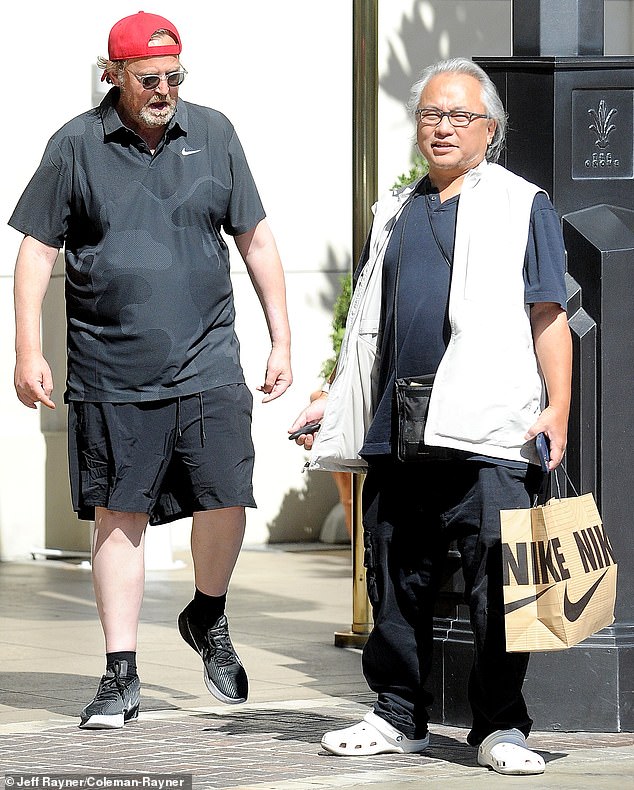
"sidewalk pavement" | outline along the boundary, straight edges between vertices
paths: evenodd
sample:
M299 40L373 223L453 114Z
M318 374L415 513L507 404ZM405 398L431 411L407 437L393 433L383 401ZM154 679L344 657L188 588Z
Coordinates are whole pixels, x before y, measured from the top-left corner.
M385 755L363 758L339 758L326 754L319 745L324 731L350 725L363 717L373 698L362 677L360 651L334 647L333 633L350 628L352 591L350 550L312 545L246 548L239 559L229 596L228 611L232 637L250 676L250 700L241 706L223 706L206 692L199 657L181 640L175 625L178 614L190 599L194 581L189 558L173 569L148 571L138 650L142 695L140 719L114 731L87 731L77 728L79 710L93 697L103 670L102 639L93 598L90 570L83 563L49 559L0 564L0 782L10 788L13 774L107 776L144 772L157 775L192 774L194 790L319 790L329 788L386 788L402 790L423 786L457 788L530 788L566 790L612 790L631 785L634 778L634 734L534 733L529 742L548 762L545 775L534 777L503 777L478 766L462 729L433 725L431 746L423 755Z

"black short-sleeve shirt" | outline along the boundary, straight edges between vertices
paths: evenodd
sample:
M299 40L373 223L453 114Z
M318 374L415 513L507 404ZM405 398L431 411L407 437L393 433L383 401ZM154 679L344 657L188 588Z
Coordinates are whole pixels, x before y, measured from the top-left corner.
M244 380L239 358L228 250L220 230L234 236L252 230L266 215L235 130L224 114L178 99L177 110L154 154L144 141L122 123L115 108L119 89L112 88L100 106L71 120L50 139L39 167L22 196L8 224L52 247L65 246L68 337L67 401L125 402L155 400L180 396Z
M377 399L373 420L368 430L361 455L369 459L391 453L395 431L394 400L394 300L397 264L400 255L397 320L398 377L435 373L449 342L448 306L455 232L459 195L441 203L437 193L425 178L404 209L391 234L383 264L383 296L379 348ZM554 302L566 308L565 267L565 253L559 218L547 196L539 191L533 201L523 270L525 303ZM456 456L465 457L469 454L456 452ZM516 462L504 462L512 466Z

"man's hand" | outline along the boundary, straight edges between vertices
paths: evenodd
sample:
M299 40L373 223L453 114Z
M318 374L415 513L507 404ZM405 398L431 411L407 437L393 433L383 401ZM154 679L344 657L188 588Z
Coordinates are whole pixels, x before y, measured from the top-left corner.
M568 416L567 411L564 415L554 407L548 406L540 415L538 419L526 434L524 438L528 440L534 439L538 433L543 432L549 441L549 449L550 459L548 467L548 471L553 471L562 461L566 446L567 440L567 434Z
M25 355L21 354L17 356L14 377L14 383L18 399L27 407L34 409L39 402L51 409L55 409L55 404L50 397L53 390L53 380L49 365L41 354Z
M320 391L315 391L311 396L311 404L302 411L288 430L289 435L305 426L310 423L321 422L326 408L327 394ZM295 440L297 445L303 446L307 451L312 448L314 441L314 434L302 434Z
M281 396L288 388L291 384L293 380L290 363L290 356L288 351L284 351L273 348L267 362L267 366L264 384L255 388L259 391L266 393L262 399L263 403L269 402Z

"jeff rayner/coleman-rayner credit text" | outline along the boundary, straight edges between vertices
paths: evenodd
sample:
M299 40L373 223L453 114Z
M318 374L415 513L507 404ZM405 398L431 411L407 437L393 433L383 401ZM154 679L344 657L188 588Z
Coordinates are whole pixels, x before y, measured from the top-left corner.
M31 774L11 774L5 776L5 788L25 788L61 790L80 790L84 788L108 789L125 788L159 790L192 790L192 775L159 775L143 774L115 775L97 774L93 775Z

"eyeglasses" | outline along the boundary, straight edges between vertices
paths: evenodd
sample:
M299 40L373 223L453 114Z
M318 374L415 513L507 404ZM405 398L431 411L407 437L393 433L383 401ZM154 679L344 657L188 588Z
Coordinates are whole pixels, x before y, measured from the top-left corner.
M442 111L431 109L418 109L414 112L418 118L419 123L424 126L438 126L446 116L453 127L468 127L474 119L491 119L491 115L462 111Z
M165 80L170 88L178 87L182 84L188 72L184 68L182 69L168 73L160 74L139 75L131 71L130 72L141 84L144 90L155 90L160 84L162 80Z

